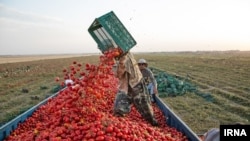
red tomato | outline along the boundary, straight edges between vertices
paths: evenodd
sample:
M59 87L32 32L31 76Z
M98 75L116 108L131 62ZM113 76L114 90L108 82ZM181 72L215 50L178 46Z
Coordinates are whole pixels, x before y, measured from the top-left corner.
M113 132L113 128L114 129L112 126L108 126L106 129L106 132L109 133Z
M97 136L96 139L98 141L102 141L106 138L104 136L100 135L101 136Z

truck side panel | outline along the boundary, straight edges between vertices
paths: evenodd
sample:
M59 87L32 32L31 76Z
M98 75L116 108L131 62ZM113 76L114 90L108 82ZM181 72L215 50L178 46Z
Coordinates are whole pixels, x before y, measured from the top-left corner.
M24 122L27 118L31 116L35 110L39 108L40 106L44 104L50 99L58 95L60 93L58 92L54 94L42 101L25 112L21 114L12 120L0 127L0 141L1 141L6 138L6 137L10 135L11 132L17 128L18 124ZM66 88L62 89L63 90Z
M199 137L180 119L164 102L157 96L156 97L156 103L158 106L163 112L166 118L167 124L170 126L175 128L179 131L183 133L187 136L189 141L200 141Z

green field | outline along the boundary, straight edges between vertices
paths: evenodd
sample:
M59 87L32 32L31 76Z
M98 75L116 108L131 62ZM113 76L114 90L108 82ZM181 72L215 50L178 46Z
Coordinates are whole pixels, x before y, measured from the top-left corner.
M217 127L221 124L228 124L237 122L241 122L246 124L250 124L250 52L229 51L227 52L180 52L158 53L146 53L134 54L137 60L140 58L145 58L148 62L150 66L162 70L171 75L187 78L189 82L197 86L198 90L203 93L209 93L213 98L212 102L196 93L190 92L180 96L171 97L173 96L162 98L169 107L196 133L199 134L206 132L210 128ZM100 56L96 55L94 56L88 56L32 61L0 64L0 125L2 125L41 101L50 95L54 93L53 91L58 84L53 79L58 76L63 80L63 74L62 70L69 67L74 60L82 64L89 63L97 64ZM28 93L24 91L28 89Z

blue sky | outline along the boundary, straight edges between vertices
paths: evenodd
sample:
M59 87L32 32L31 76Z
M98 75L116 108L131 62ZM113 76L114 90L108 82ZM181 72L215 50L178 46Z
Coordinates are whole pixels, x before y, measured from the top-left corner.
M94 19L112 11L116 12L115 13L135 39L138 44L130 51L135 52L170 51L196 51L219 50L250 50L250 0L0 0L0 55L33 54L51 54L74 53L100 53L95 42L89 34L87 30Z

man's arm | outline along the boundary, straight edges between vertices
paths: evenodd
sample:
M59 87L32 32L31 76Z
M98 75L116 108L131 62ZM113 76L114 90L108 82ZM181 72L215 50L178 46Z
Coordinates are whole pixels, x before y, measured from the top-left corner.
M125 65L126 61L126 58L127 60L126 55L125 55L121 57L118 62L117 71L116 76L117 74L117 78L121 79L123 76L126 70L126 63Z

